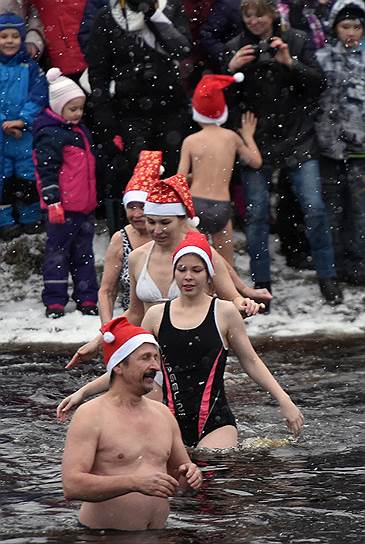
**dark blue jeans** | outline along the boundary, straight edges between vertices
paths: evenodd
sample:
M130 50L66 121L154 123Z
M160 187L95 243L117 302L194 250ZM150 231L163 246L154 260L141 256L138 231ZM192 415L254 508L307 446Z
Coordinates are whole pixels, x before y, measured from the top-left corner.
M66 212L66 222L62 224L52 224L46 221L46 229L47 237L43 269L44 289L42 295L42 300L45 305L55 304L66 305L68 301L68 278L70 272L74 285L72 297L78 304L87 301L97 302L98 290L93 251L94 221L94 216L76 212Z
M309 242L317 273L320 278L327 278L336 277L333 246L324 203L322 198L320 174L318 161L310 160L295 168L289 169L289 175L290 181L303 211L306 227L306 235ZM270 172L261 170L256 171L248 167L241 167L241 176L245 192L246 206L246 226L245 230L250 258L251 272L254 283L271 282L270 267L270 258L268 242L269 238L269 186Z
M365 159L354 159L346 161L330 159L323 157L320 162L324 199L327 206L330 227L334 243L335 255L337 272L342 275L359 276L365 279Z

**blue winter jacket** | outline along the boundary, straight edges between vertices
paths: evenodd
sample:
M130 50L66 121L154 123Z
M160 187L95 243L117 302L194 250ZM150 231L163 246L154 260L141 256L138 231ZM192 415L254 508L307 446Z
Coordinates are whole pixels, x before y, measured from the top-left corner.
M36 62L31 59L26 51L23 45L16 55L11 57L0 55L0 125L7 120L23 119L26 129L30 130L34 120L42 109L48 105L48 84L45 75Z

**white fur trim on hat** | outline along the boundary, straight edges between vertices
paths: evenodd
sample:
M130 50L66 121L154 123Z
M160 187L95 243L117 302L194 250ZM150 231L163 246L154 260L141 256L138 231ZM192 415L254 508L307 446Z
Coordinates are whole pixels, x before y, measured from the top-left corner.
M215 124L219 126L223 124L227 121L228 115L228 110L227 106L225 106L225 110L221 116L217 118L213 118L205 116L201 114L194 108L192 108L193 112L193 118L196 122L201 123L211 124Z
M153 344L159 347L158 343L152 334L142 334L144 333L135 335L116 350L110 358L107 364L107 372L110 373L113 368L122 361L126 358L134 351L144 343L148 343Z
M123 203L124 207L128 207L126 206L131 202L136 202L145 203L148 193L149 192L137 190L132 190L126 192L123 197Z
M114 334L109 331L106 331L103 335L103 339L106 343L110 343L114 342L115 338Z
M210 277L213 277L215 274L212 262L208 255L204 250L199 247L194 245L195 246L186 246L180 249L175 255L173 259L173 266L174 268L178 260L182 257L187 254L196 254L201 257L207 266Z
M243 82L244 78L244 74L242 72L238 72L234 74L233 77L235 81L236 82L238 83Z
M72 80L62 75L62 73L59 68L51 68L47 73L46 77L49 83L49 100L50 108L57 114L61 116L64 106L70 101L76 98L85 98L85 94L79 86Z
M187 211L185 207L182 203L157 203L146 201L144 208L144 215L169 216L187 216Z

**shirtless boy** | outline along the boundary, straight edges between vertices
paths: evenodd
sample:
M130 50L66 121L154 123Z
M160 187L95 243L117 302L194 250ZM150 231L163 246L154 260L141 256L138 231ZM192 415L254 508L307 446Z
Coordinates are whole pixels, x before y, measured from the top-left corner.
M177 423L167 407L144 396L153 390L154 377L160 369L160 357L158 345L151 333L128 323L124 316L111 321L103 326L104 340L104 359L111 374L109 390L103 395L86 403L78 408L68 429L63 461L63 486L66 499L83 501L79 516L80 524L93 529L139 530L163 528L169 513L168 497L173 496L179 488L189 487L199 489L202 479L200 470L191 462L183 444Z
M262 161L260 153L254 141L254 135L257 121L254 115L248 111L242 118L242 127L239 134L231 130L220 127L227 119L228 114L222 88L236 80L230 76L222 76L206 75L199 83L194 93L193 100L193 118L201 125L202 130L186 138L183 143L178 171L187 176L191 173L191 189L196 213L200 219L199 230L212 236L214 246L233 267L232 224L231 220L232 212L229 189L236 154L248 165L254 168L260 168Z

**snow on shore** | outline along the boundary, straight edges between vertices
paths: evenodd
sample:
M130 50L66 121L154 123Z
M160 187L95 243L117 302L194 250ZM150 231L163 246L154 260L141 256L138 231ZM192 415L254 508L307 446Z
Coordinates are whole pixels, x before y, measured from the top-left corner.
M309 271L297 272L286 266L284 258L278 252L279 244L275 235L271 236L273 300L270 315L260 315L246 320L249 335L254 341L265 338L280 339L310 336L334 337L342 340L347 337L361 337L365 332L365 288L344 287L344 303L334 308L323 302L316 280L315 272ZM32 236L23 235L20 239L8 243L0 242L0 344L3 349L11 349L40 344L51 344L52 348L80 344L92 338L98 330L100 323L98 317L86 316L75 310L75 305L72 301L67 305L66 314L63 318L55 320L47 319L44 313L44 307L41 301L42 279L39 273L34 272L29 275L19 271L13 264L9 264L9 254L15 253L16 247L21 243L23 266L27 268L29 256L27 248L42 247L44 235ZM104 229L99 227L99 232L95 238L95 255L98 269L101 273L104 256L109 239ZM242 278L249 284L249 264L247 255L237 254L236 261L238 270ZM236 236L242 244L242 236Z

